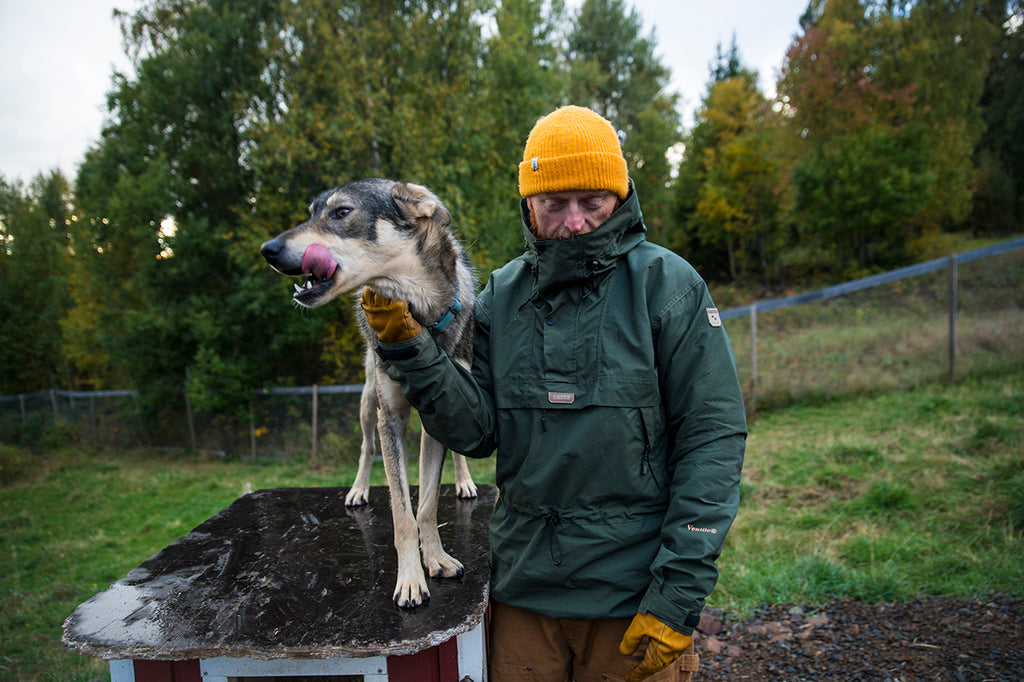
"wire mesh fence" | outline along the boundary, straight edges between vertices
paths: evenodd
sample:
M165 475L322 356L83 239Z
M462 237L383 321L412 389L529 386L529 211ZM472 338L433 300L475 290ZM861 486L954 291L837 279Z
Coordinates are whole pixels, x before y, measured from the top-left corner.
M737 359L737 365L749 411L855 395L872 395L919 386L925 382L1012 370L1024 366L1024 238L1010 242L804 294L731 309L722 313Z
M735 351L739 376L749 411L769 409L798 403L812 404L852 395L871 395L907 389L938 380L1014 371L1024 367L1024 238L809 293L723 310L721 315ZM359 402L362 385L267 388L253 395L245 418L191 412L183 394L180 404L168 405L159 416L142 421L134 391L51 391L0 397L0 443L45 447L70 443L107 448L164 447L251 458L297 458L354 463L360 450ZM418 423L413 419L410 437L414 451Z
M141 425L139 421L135 392L126 390L110 391L77 391L49 390L33 393L0 397L0 443L15 443L45 446L69 436L75 441L99 444L112 448L136 446L140 441Z
M0 442L41 448L70 443L103 448L151 447L189 450L221 456L286 459L299 457L323 461L357 461L361 437L359 419L361 384L267 389L254 394L246 419L222 414L192 413L183 397L179 404L165 406L159 413L143 420L134 390L79 392L52 390L0 398Z

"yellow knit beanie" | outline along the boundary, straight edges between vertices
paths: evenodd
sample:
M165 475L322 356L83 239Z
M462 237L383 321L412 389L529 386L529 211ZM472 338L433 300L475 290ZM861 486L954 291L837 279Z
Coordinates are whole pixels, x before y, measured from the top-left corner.
M567 106L560 108L537 121L527 140L522 161L519 166L519 192L524 197L540 193L574 190L610 190L624 200L628 192L628 171L616 131L609 121L589 109L577 106Z

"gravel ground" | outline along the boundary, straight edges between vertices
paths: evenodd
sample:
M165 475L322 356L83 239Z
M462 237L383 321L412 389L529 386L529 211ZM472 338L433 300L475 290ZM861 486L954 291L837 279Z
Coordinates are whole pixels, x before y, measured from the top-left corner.
M693 682L764 680L792 682L867 680L886 682L980 681L1019 682L1024 680L1024 600L995 596L989 599L975 602L935 598L920 599L909 603L873 604L845 601L814 609L797 606L772 606L744 621L733 621L712 609L705 611L695 639L702 665Z

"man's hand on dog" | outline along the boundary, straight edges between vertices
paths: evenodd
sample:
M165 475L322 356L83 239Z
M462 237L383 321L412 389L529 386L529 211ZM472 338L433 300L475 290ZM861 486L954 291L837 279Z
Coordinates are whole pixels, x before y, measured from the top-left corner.
M422 331L422 327L410 314L408 302L400 300L394 301L372 291L368 288L363 288L360 303L366 315L367 321L372 328L377 332L378 339L382 342L389 343L401 342L415 337Z
M692 635L684 635L674 630L649 613L639 613L634 618L621 641L619 649L622 655L630 656L636 652L643 638L648 638L646 650L642 660L629 671L626 677L627 682L639 682L662 670L682 655L692 645Z

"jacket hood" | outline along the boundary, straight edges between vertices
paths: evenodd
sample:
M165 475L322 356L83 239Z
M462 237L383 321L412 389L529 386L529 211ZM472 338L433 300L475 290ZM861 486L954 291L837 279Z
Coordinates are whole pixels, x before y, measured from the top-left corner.
M646 230L637 194L631 184L630 191L622 205L602 224L592 232L565 239L540 239L532 232L526 199L521 200L520 205L527 248L524 260L532 266L536 274L535 294L546 295L553 291L591 279L612 269L617 260L644 240Z

